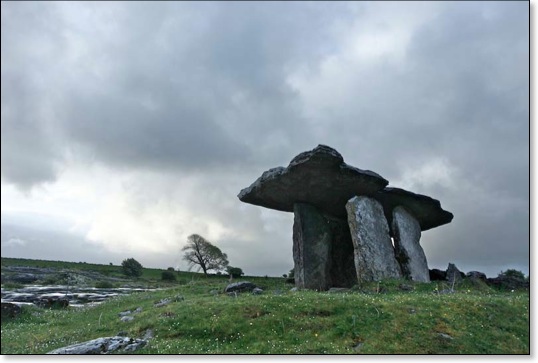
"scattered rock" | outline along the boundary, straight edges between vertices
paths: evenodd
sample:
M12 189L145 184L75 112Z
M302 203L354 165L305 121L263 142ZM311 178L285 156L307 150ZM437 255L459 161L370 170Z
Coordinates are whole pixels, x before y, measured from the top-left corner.
M143 311L142 307L138 307L132 312L135 314L139 313Z
M229 284L224 290L224 292L228 293L233 292L250 292L256 288L257 286L250 282L246 281L239 281L241 282L237 282Z
M252 290L252 294L257 295L259 295L263 293L263 290L257 287Z
M412 308L409 308L408 311L409 314L415 314L416 313L416 309Z
M487 278L485 274L481 272L477 271L471 271L466 274L466 277L470 279L471 280L481 280L485 282L487 281Z
M444 271L437 269L430 269L429 272L430 281L446 281L446 271Z
M19 306L13 303L7 302L1 302L1 319L10 318L12 319L18 317L22 312L22 308Z
M443 339L448 340L453 340L454 338L448 334L444 333L437 333L437 336Z
M449 263L446 272L446 280L450 283L457 283L462 281L462 280L465 276L465 274L460 271L459 270L453 263Z
M119 319L123 322L129 322L134 320L134 317L132 316L123 316Z
M300 290L296 287L294 287L290 289L290 292L296 292Z
M421 232L420 224L414 216L401 206L396 206L393 211L392 226L392 231L394 238L395 256L401 268L403 276L417 282L430 282L428 266L425 254L420 244Z
M401 278L401 273L400 268L395 258L394 251L389 233L389 228L381 204L374 199L367 197L361 196L350 199L346 206L348 213L348 221L355 252L354 257L357 278L359 282L377 281L388 278Z
M171 298L164 298L154 303L154 307L161 307L169 304L173 301L172 300Z
M129 310L125 311L118 313L118 316L121 317L130 315L133 313Z
M529 281L527 280L512 276L502 275L502 274L495 278L487 278L487 284L491 286L503 289L513 290L522 289L529 289L530 285Z
M362 342L357 342L353 347L353 348L355 351L359 351L362 347L365 344Z
M144 333L142 337L142 340L148 341L154 337L154 331L151 329L147 329Z
M183 301L185 300L183 296L179 295L177 295L173 298L173 302L178 302Z
M106 354L120 350L127 352L135 351L141 348L147 344L147 341L140 339L134 339L122 336L116 336L112 337L104 337L56 349L47 353L48 354L76 354L80 355L85 354Z
M220 292L217 290L212 290L209 292L211 295L215 295L214 296L219 294Z

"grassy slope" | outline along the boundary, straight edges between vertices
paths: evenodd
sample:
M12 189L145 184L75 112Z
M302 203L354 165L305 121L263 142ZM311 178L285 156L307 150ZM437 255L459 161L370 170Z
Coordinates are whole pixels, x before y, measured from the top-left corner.
M265 294L256 296L245 294L233 298L223 294L213 295L208 292L214 289L221 291L228 282L225 277L206 278L193 273L188 283L157 292L136 294L111 300L99 306L80 310L50 310L28 309L19 320L2 323L1 354L44 353L63 346L125 331L132 337L138 337L148 328L154 329L156 336L139 354L235 354L242 353L259 354L350 353L379 354L491 354L529 353L529 292L498 292L485 287L458 286L456 294L434 295L434 289L447 287L434 284L416 284L413 292L402 292L397 287L399 282L384 282L381 287L386 293L376 293L378 286L367 287L367 293L356 292L333 294L308 291L289 292L290 286L278 278L246 278L265 289ZM132 322L124 323L119 320L117 313L140 306L144 309ZM155 301L178 294L186 299L157 309L153 306ZM449 334L453 339L442 338L438 333ZM359 344L359 350L352 349Z

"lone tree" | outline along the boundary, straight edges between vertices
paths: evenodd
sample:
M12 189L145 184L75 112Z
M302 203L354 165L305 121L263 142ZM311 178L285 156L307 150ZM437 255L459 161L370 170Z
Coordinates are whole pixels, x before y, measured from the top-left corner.
M207 277L207 271L212 270L220 271L225 269L228 265L227 255L221 251L218 247L215 246L198 234L189 235L187 245L182 248L183 251L186 251L183 257L189 264L189 271L193 266L198 266L198 272L201 268Z
M126 276L132 277L136 277L136 278L142 275L143 270L143 266L137 261L133 258L131 258L124 260L121 265L123 272Z

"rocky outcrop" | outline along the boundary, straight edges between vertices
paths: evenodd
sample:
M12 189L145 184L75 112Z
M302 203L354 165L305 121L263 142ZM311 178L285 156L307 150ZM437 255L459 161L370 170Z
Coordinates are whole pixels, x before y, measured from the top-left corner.
M302 153L293 158L287 168L279 167L268 170L250 186L244 189L238 194L238 198L244 202L282 211L293 212L295 203L308 203L324 213L346 219L345 203L355 195L367 195L383 189L388 183L386 179L371 171L358 169L345 163L342 156L334 149L324 145L319 145L312 150Z
M403 276L417 282L429 282L430 280L426 257L424 252L420 244L421 230L418 221L408 212L402 206L397 206L393 211L392 228L394 239L395 254L401 268Z
M395 258L394 251L390 237L388 224L384 216L383 209L380 203L371 198L362 196L350 199L346 206L348 217L348 221L355 252L354 259L358 282L377 281L387 278L398 278L402 276L400 268Z
M135 351L143 347L147 344L147 341L143 339L136 339L120 336L115 336L111 337L104 337L56 349L47 353L48 354L75 354L79 355L94 354L108 354L117 351L130 352Z

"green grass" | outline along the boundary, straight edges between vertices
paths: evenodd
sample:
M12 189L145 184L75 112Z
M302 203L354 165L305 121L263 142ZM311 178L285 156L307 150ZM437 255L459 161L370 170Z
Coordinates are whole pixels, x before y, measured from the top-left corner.
M399 289L400 281L385 281L379 284L366 285L352 292L334 294L310 291L289 292L290 286L281 278L249 277L245 279L265 288L263 295L240 294L236 299L223 294L211 295L210 290L222 290L228 282L226 277L213 276L209 278L194 274L187 283L155 292L139 293L111 300L93 308L58 310L27 309L19 319L2 323L1 354L41 354L60 347L125 331L132 337L140 337L147 328L154 329L155 336L146 347L135 353L140 354L492 354L529 354L529 292L501 292L488 288L460 285L454 294L439 295L433 291L448 288L442 284L413 284L414 291L404 292ZM119 320L117 313L142 306L143 310L132 322L124 323ZM158 308L153 307L155 301L180 294L186 299ZM442 338L439 333L449 334L453 339Z

